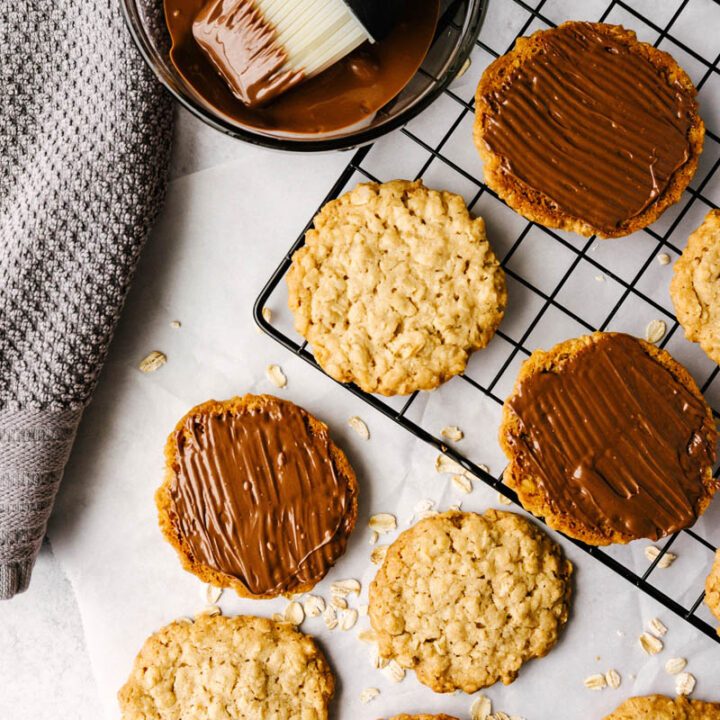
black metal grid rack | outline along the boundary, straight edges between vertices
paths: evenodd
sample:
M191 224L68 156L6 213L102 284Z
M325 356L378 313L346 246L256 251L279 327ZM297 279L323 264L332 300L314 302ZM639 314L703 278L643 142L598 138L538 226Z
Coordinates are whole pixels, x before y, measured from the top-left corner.
M720 201L709 199L720 191L720 128L707 121L704 157L693 181L678 205L666 211L660 232L652 227L640 231L643 257L630 274L593 255L596 238L587 239L548 229L523 219L514 241L507 247L501 262L508 278L522 292L531 293L536 303L534 314L514 336L500 329L497 334L507 345L507 352L494 377L479 382L467 374L460 376L470 392L476 391L502 405L504 398L497 393L502 375L531 353L532 347L549 342L526 341L540 331L545 314L559 313L582 332L607 329L629 299L642 302L667 323L667 332L658 345L666 347L681 330L671 309L655 296L645 282L645 274L659 253L681 254L690 225L686 226L700 211L703 215ZM671 17L661 25L641 13L629 2L607 0L606 8L592 20L615 22L620 21L637 30L635 22L648 32L658 34L654 44L695 66L695 81L701 97L701 114L707 103L720 107L720 54L710 59L675 35L674 28L684 13L693 13L692 0L680 0ZM715 545L692 529L667 537L658 555L642 573L635 572L608 550L571 541L708 636L720 642L714 627L697 614L704 597L701 586L686 602L672 597L657 585L657 568L681 535L702 546L709 556ZM488 196L501 203L497 196L447 151L454 133L475 112L472 100L465 99L451 87L445 91L446 105L453 107L452 122L439 140L424 139L412 129L412 123L389 137L411 143L427 156L415 177L423 177L432 163L442 163L443 171L456 173L465 188L472 188L468 206L472 210L481 198ZM502 484L502 473L496 478L407 416L419 393L411 394L399 408L379 396L367 394L352 384L346 388L416 436L453 458L483 482L517 503L515 493ZM547 242L559 244L571 260L552 288L541 288L511 261L520 252L528 235L542 233ZM614 302L593 323L578 306L570 307L563 302L563 289L582 267L610 281L617 292ZM307 362L320 369L307 346L286 335L263 317L262 310L290 267L292 254L301 246L311 221L285 256L259 296L254 307L255 320L265 332ZM553 0L541 0L534 5L522 0L506 0L506 5L518 5L525 22L512 29L514 35L506 48L493 49L481 33L474 51L492 60L511 48L516 37L555 24L551 18ZM358 149L326 197L326 203L360 180L379 181L365 163L374 146ZM707 394L720 370L715 364L699 387ZM720 417L720 377L717 398L709 398L716 418ZM504 11L498 0L491 0L488 12ZM467 153L475 153L471 139L467 137Z

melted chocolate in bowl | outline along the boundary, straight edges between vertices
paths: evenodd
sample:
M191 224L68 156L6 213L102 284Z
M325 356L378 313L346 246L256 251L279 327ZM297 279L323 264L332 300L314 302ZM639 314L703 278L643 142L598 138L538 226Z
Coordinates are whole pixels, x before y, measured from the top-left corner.
M440 0L408 0L399 22L386 38L375 44L366 43L321 74L294 87L263 108L248 108L234 96L193 37L192 28L193 22L207 0L164 0L167 25L172 39L171 60L187 83L218 112L243 125L269 131L308 134L326 133L346 128L366 120L398 94L418 70L431 44L438 18Z

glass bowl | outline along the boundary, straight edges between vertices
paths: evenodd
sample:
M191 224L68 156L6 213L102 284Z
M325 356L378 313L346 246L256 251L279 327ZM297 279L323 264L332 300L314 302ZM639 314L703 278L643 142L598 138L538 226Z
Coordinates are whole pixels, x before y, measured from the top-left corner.
M361 127L344 128L325 133L297 134L260 129L244 125L222 114L206 101L183 79L170 60L170 40L163 13L163 0L122 0L121 5L131 34L141 54L154 73L180 104L209 125L238 139L258 145L281 150L312 152L346 149L369 143L386 133L407 123L429 105L454 79L470 54L483 20L487 0L442 0L440 22L430 49L420 69L399 94L379 110Z

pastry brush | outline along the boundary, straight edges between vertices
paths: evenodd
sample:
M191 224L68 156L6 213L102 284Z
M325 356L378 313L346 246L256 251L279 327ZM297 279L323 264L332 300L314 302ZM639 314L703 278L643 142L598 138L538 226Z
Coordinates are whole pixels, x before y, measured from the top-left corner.
M365 42L377 42L388 33L397 19L403 0L209 0L193 22L193 35L235 95L248 106L262 105L298 83L321 73Z

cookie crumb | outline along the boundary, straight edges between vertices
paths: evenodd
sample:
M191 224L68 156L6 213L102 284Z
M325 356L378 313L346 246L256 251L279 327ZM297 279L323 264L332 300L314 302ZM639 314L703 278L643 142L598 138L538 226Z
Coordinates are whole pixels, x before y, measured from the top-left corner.
M602 674L598 673L589 676L585 678L583 682L586 688L593 690L602 690L606 685L606 677Z
M170 322L170 327L176 329L181 327L181 322L177 320L174 320Z
M666 333L667 327L665 322L659 319L655 319L648 324L645 333L645 337L646 341L654 344L660 341Z
M661 253L657 255L657 260L660 265L666 265L670 263L671 259L668 253Z
M661 640L647 632L643 632L638 640L641 647L646 654L651 655L659 653L663 648L663 644Z
M682 672L677 676L675 688L677 694L685 696L689 695L693 692L696 682L695 676L687 672Z
M284 373L280 367L276 365L269 365L266 371L266 375L269 381L277 388L284 388L287 384L287 379Z
M464 435L463 431L459 427L455 426L446 426L441 430L441 434L449 439L449 440L457 442L463 439Z
M367 704L380 694L380 691L376 688L365 688L360 695L360 699L363 704Z
M154 372L167 362L167 358L165 354L156 350L151 352L139 363L138 367L141 372L146 373Z
M348 423L353 430L362 438L366 440L370 438L369 430L365 422L358 417L354 416L348 419Z
M668 660L665 665L665 670L668 674L675 675L681 672L685 667L687 663L686 659L679 657L675 657Z

